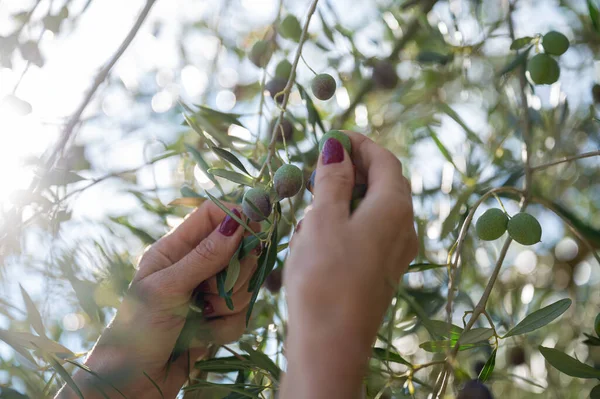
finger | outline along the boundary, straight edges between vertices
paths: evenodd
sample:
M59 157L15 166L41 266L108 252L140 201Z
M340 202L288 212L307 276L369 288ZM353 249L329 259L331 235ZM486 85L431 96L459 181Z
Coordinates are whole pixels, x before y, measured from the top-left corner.
M191 343L191 347L201 347L209 343L213 343L219 345L226 344L235 341L244 333L246 326L245 320L248 307L238 309L238 313L230 315L207 320L197 332L195 339Z
M351 198L352 188L354 184L354 169L349 155L345 150L342 144L334 138L330 138L325 143L321 154L319 158L313 191L315 198L313 204L313 209L323 216L337 218L347 218L349 214L349 205Z
M152 246L148 251L156 251L164 255L173 264L179 261L186 255L214 230L225 217L226 213L221 209L212 201L205 201L202 205L186 216L182 223L165 235ZM233 207L233 204L224 203L227 206Z
M290 249L291 251L294 245L294 240L296 236L297 236L301 229L303 221L303 219L302 219L296 224L295 229L293 235L292 235L288 245Z
M351 139L353 147L353 158L359 171L368 177L368 190L360 206L353 214L353 223L363 228L367 226L378 227L370 230L381 235L390 234L390 228L396 228L404 226L403 222L412 221L412 202L409 189L402 173L402 166L397 157L390 152L364 136L354 132L346 132Z
M179 261L172 266L159 271L158 278L164 281L165 286L169 287L179 293L191 294L199 284L213 276L226 267L239 245L243 235L243 229L235 219L227 216L217 228ZM238 210L232 210L239 218L243 218Z
M260 245L252 251L254 252L245 257L240 263L240 272L237 280L233 288L234 293L238 291L247 284L257 267L258 253L255 251L260 251ZM198 288L199 292L207 294L218 294L218 290L216 277L212 277L202 283Z
M231 300L233 304L233 309L228 309L225 299L220 297L219 295L211 294L205 294L203 297L203 315L209 320L218 317L228 316L237 313L248 305L252 297L253 293L246 290L241 290L231 296Z

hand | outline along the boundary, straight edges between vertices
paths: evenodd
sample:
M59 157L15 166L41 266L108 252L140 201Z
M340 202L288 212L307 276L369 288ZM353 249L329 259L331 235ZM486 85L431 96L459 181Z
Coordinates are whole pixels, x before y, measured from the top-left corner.
M352 142L352 159L337 140L331 139L326 142L318 163L312 208L305 217L298 233L294 235L291 245L291 253L284 270L284 284L286 288L289 318L289 331L286 343L288 371L282 385L282 398L360 398L361 384L376 334L402 275L417 253L418 243L413 223L413 212L409 184L402 174L402 166L394 155L360 134L347 132ZM368 178L368 190L360 206L351 214L349 205L355 178L352 162L356 165L358 174Z
M207 201L187 217L177 228L150 247L142 257L130 288L111 325L105 330L86 362L87 366L102 377L102 382L84 371L79 371L74 378L86 398L105 398L97 389L99 385L111 398L121 397L106 381L116 387L129 398L159 398L160 394L148 378L158 384L166 398L174 398L189 375L190 363L207 353L208 343L222 344L236 340L245 330L245 316L252 294L247 292L250 278L256 268L257 254L250 254L242 260L240 274L232 296L235 310L229 310L223 299L218 296L215 275L226 267L239 245L245 230L211 201ZM201 340L196 342L192 349L180 356L167 368L170 357L188 315L190 299L197 291L202 291L203 302L202 327L198 334ZM65 387L58 397L63 398L76 397L74 392ZM252 223L251 228L259 230L258 224Z

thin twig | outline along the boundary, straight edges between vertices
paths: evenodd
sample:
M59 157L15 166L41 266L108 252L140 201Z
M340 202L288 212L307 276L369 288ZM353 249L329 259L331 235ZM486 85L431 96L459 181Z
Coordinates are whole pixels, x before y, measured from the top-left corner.
M596 150L598 151L593 151L569 157L566 157L560 160L553 161L548 163L536 166L535 167L531 167L531 171L534 172L541 170L560 164L576 160L581 159L597 156L600 156L600 150Z
M255 180L259 182L267 167L270 167L271 160L275 151L277 139L277 133L280 125L284 117L292 88L295 80L296 71L301 55L303 46L308 37L308 29L312 16L314 13L319 0L313 0L308 12L296 52L289 78L283 91L282 90L283 100L280 107L281 111L277 120L274 126L270 143L268 147L268 151L266 159Z
M93 83L80 105L69 119L64 128L60 139L46 163L46 173L52 169L55 163L66 146L75 128L80 121L82 115L94 96L101 84L105 81L113 67L124 53L134 39L143 23L146 19L150 11L156 0L147 0L145 5L136 21L114 55L108 61L104 67L100 70L95 78ZM31 183L35 187L42 178Z

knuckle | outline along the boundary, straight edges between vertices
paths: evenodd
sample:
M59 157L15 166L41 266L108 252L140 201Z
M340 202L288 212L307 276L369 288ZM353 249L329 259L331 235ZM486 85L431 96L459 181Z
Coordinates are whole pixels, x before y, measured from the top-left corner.
M219 255L218 246L215 240L207 236L198 246L196 246L194 250L200 261L201 262L211 263L219 259Z
M321 177L319 181L330 186L333 185L340 187L351 187L354 183L354 179L352 175L343 171L337 171L326 173L320 173Z

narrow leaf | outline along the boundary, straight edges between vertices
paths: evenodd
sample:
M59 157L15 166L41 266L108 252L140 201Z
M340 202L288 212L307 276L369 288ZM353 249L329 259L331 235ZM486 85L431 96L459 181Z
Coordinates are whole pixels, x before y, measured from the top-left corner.
M385 348L373 348L373 357L374 357L382 361L386 361L403 364L408 366L412 366L412 364L403 358L397 353L393 351L389 350Z
M498 74L499 75L504 75L514 70L518 67L525 64L526 61L529 53L532 47L531 45L530 47L521 53L519 54L501 70Z
M465 344L478 343L476 342L486 341L493 336L493 330L490 328L473 328L467 332L462 335L458 341L461 345Z
M243 341L239 343L239 347L244 351L248 353L250 361L253 362L262 369L269 372L273 378L277 381L279 380L281 372L280 368L266 355L264 353L254 350L251 345Z
M227 268L227 272L224 284L224 288L227 293L232 290L239 276L240 272L240 267L239 254L243 245L241 242L236 251L231 258L229 264Z
M230 291L225 290L225 281L227 274L227 268L218 273L216 277L219 296L225 300L226 305L230 310L234 310L234 306L231 297L232 293L231 289Z
M143 373L146 377L156 389L158 392L161 398L161 399L165 399L162 391L158 384L144 371L143 372Z
M510 47L511 50L518 50L523 48L530 44L533 39L533 37L527 36L525 37L519 38L513 41Z
M222 159L227 161L248 175L250 175L250 174L246 169L242 163L235 155L228 151L222 148L218 147L212 147L213 152Z
M236 172L231 171L223 169L212 168L206 171L214 176L221 177L233 182L251 187L254 185L254 181L249 177Z
M70 375L57 360L54 356L48 359L52 366L65 382L77 395L81 399L85 399L82 393Z
M192 156L201 170L204 171L207 176L215 185L223 194L223 190L220 184L213 175L207 171L211 168L204 159L198 150L191 145L185 144L186 149L190 152Z
M23 287L19 284L22 296L26 307L28 320L31 324L35 331L41 336L45 336L45 329L43 323L42 318L33 301Z
M180 192L183 197L198 198L204 198L189 186L188 185L184 185L180 188Z
M274 228L266 255L264 258L264 261L259 270L253 291L253 292L246 316L246 325L249 322L253 308L254 304L255 303L262 284L263 284L266 278L273 268L277 258L277 228ZM274 223L276 224L276 220Z
M590 395L590 399L600 399L600 385L597 385L591 390Z
M573 377L584 378L600 378L600 370L594 368L586 364L582 363L574 358L556 349L539 346L539 350L544 357L553 367L562 372Z
M420 343L420 347L426 351L434 353L440 353L445 352L455 346L453 341L448 340L445 341L428 341L421 344ZM482 347L490 345L486 342L482 342L478 343L461 345L459 347L459 351L469 350L478 347Z
M206 198L198 197L184 197L182 198L178 198L172 201L167 205L170 206L178 206L197 207L201 205L206 201Z
M596 32L600 33L600 13L598 9L595 5L593 1L594 0L587 0L588 9L592 25L596 31Z
M411 264L406 272L407 273L421 272L423 271L440 268L447 267L449 266L446 264L440 264L422 263L418 263L416 264Z
M242 245L239 256L239 259L243 259L245 257L261 243L261 239L266 238L267 234L264 232L260 232L255 236L249 236L245 237L242 241Z
M565 298L554 303L548 306L538 310L529 315L504 335L503 338L527 333L543 327L564 313L570 306L572 302L569 298Z
M451 118L458 124L460 125L467 135L468 138L475 143L482 144L482 142L478 135L471 129L468 126L455 110L446 103L440 103L439 106L442 112L443 112Z
M441 141L438 136L432 129L428 127L429 134L430 136L434 141L434 142L444 157L449 162L458 170L458 169L455 164L450 153Z
M460 219L461 214L460 213L461 210L475 190L475 186L468 188L459 195L454 205L451 209L448 215L442 224L441 234L440 236L442 239L447 237L456 227Z
M478 378L481 382L484 382L488 380L493 371L495 367L495 363L497 351L497 348L495 348L486 362L484 366L480 372Z

